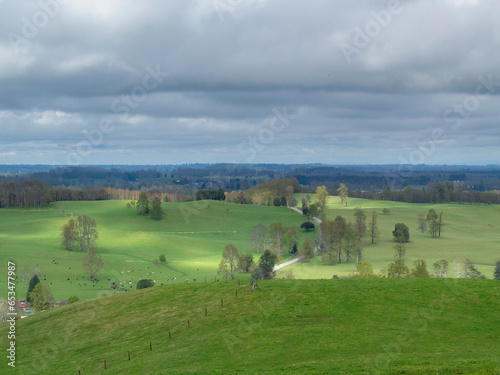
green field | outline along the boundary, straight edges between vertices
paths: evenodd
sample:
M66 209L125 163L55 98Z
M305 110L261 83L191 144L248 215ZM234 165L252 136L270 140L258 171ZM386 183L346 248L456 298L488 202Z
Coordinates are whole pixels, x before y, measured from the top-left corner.
M364 253L365 260L371 262L376 272L394 260L393 240L392 233L395 223L404 222L410 228L410 241L407 245L407 254L404 259L407 265L411 268L415 259L426 259L429 269L432 273L432 263L439 259L447 259L450 263L450 273L454 273L452 260L469 258L487 278L492 278L495 263L500 259L500 206L445 204L438 205L424 204L417 204L349 198L348 207L341 208L338 197L329 197L326 214L328 220L333 220L337 215L341 215L349 221L353 220L354 208L359 207L366 211L368 223L372 211L376 211L380 235L375 244L366 247ZM294 276L300 278L330 278L335 274L344 276L354 271L353 263L330 266L323 265L320 258L315 258L310 263L296 264L291 266ZM445 225L441 238L433 239L429 233L422 234L417 229L417 221L418 213L426 214L430 208L434 208L438 213L442 211ZM385 208L390 208L390 213L386 215L381 211ZM306 195L296 195L299 201ZM286 271L279 271L278 276L282 274Z
M232 243L242 252L250 251L249 230L258 223L268 225L274 222L280 222L284 225L300 225L303 221L302 217L286 208L239 205L215 201L162 204L167 215L159 222L136 214L135 208L126 209L125 201L59 202L40 209L0 209L0 263L6 265L8 260L17 264L18 283L17 288L18 298L26 298L27 283L20 280L25 266L39 264L42 281L49 284L56 300L64 300L73 295L83 298L92 298L104 293L112 293L109 288L110 281L122 282L127 290L135 289L135 283L142 278L155 279L157 285L197 280L197 282L214 279L223 249L227 244ZM72 212L75 217L84 214L95 218L99 235L97 245L104 261L104 269L97 275L100 282L93 286L85 275L82 264L83 253L66 251L60 244L61 227L70 217ZM162 254L166 254L167 266L154 267L152 260ZM0 279L0 298L7 298L6 277ZM62 216L61 206L65 206L66 217Z
M17 369L9 369L5 356L0 366L1 374L83 374L372 374L500 374L500 348L498 341L500 330L500 284L493 280L411 279L376 279L372 280L275 280L259 282L259 288L252 292L250 286L234 282L202 283L158 287L85 301L40 313L17 322L16 333ZM0 330L3 344L8 328L4 325Z
M233 204L213 201L163 204L167 216L160 221L137 215L134 208L127 209L124 201L100 201L96 202L59 202L40 209L0 209L0 262L14 261L17 266L18 283L17 288L18 298L25 298L27 283L22 281L24 267L38 263L42 280L49 284L56 300L63 300L74 294L82 299L112 293L109 288L110 281L121 283L128 290L134 289L137 281L142 278L155 279L157 285L173 283L213 280L225 245L232 243L241 251L250 251L248 232L255 224L280 222L284 225L300 225L304 220L300 215L285 208ZM331 197L326 212L328 220L340 214L352 221L354 207L365 209L368 217L373 209L377 212L380 235L375 244L365 247L364 259L372 263L377 272L394 260L392 233L395 223L404 222L410 227L411 241L407 246L406 262L411 268L413 260L421 258L427 261L431 272L434 260L444 258L450 262L450 275L453 270L452 260L469 258L488 278L492 277L495 262L500 259L500 206L489 206L408 204L396 202L350 199L348 207L341 208L336 197ZM83 253L65 251L60 245L60 228L69 218L72 212L75 217L83 213L96 219L99 233L98 246L105 266L98 276L100 282L94 286L86 280L81 261ZM322 264L319 256L308 263L295 264L278 271L279 278L291 269L296 278L330 278L334 275L345 276L355 270L353 263L330 266ZM443 212L445 225L442 238L434 239L427 233L421 234L416 230L418 212L425 213L432 207ZM168 265L154 268L152 260L164 252ZM0 279L0 297L5 298L7 294L5 279ZM391 208L391 214L382 214L382 208ZM61 206L65 206L66 217L62 217ZM248 275L239 275L246 280Z

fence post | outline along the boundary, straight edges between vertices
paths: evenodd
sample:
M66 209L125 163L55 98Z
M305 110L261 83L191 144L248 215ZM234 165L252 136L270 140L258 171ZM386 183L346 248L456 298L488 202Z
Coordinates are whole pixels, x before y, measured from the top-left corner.
M106 361L104 361L104 368L106 371L107 368Z
M237 290L236 289L235 291L236 299L238 296Z
M171 339L171 331L169 331L169 339Z
M221 307L223 307L223 299L221 299Z
M187 324L188 322L188 328L190 328L190 321L188 320Z
M150 342L150 352L152 349L152 342Z
M205 307L205 317L207 317L207 309Z
M128 359L130 362L131 357L130 359L130 351L128 351Z

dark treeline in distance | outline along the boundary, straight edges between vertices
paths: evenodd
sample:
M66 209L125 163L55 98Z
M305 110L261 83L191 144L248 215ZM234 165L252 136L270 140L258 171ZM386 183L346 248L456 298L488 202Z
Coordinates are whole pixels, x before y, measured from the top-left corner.
M299 192L313 194L318 186L326 186L331 195L335 195L341 183L347 185L351 197L419 203L446 203L450 202L500 204L500 167L438 166L422 166L403 177L397 174L397 166L362 166L336 167L313 165L241 165L220 164L209 165L196 164L181 166L172 166L135 170L131 166L107 168L99 167L77 167L57 168L47 171L38 166L32 172L22 168L17 172L13 166L5 169L0 168L0 207L39 207L54 201L106 200L111 199L137 199L140 192L145 191L158 195L163 200L166 195L169 202L177 202L206 199L225 200L237 203L250 204L282 205L285 200L290 200L292 194Z

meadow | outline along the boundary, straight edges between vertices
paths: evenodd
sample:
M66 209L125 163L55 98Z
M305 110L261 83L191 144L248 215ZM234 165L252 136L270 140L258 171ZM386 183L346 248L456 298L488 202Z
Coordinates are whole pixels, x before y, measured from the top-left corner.
M371 212L376 211L379 235L374 244L366 246L364 250L364 259L372 264L376 273L395 260L394 253L392 232L396 223L404 223L410 228L410 241L407 245L407 253L404 258L407 266L411 269L416 258L427 260L428 270L432 272L432 264L438 259L448 259L450 276L454 275L453 260L469 258L487 278L492 278L495 263L500 259L500 206L448 204L435 205L349 198L348 206L341 207L339 198L335 196L330 196L325 211L327 220L333 220L337 215L341 215L348 221L354 221L354 210L357 206L366 212L368 224L371 218ZM319 256L306 263L289 266L296 278L330 278L335 274L342 276L346 276L355 271L354 265L344 263L331 266L323 265ZM438 213L443 212L444 229L441 238L432 238L429 232L421 233L417 230L419 212L426 215L430 208L434 208ZM384 215L383 208L390 208L390 213ZM282 275L289 270L279 270L278 276ZM305 195L299 194L295 197L300 201ZM363 242L370 242L367 234Z
M17 322L16 353L16 369L8 368L6 357L0 367L2 374L85 374L304 374L500 374L499 332L500 284L495 280L408 279L358 279L354 280L261 280L253 293L250 285L234 281L168 285L84 301L43 312ZM0 328L0 336L5 337L9 328L5 325Z
M231 204L226 202L210 201L162 204L166 215L160 222L137 214L135 208L125 208L126 201L115 200L89 202L59 202L40 209L0 209L0 262L5 265L8 260L16 262L18 279L17 292L19 298L25 298L28 280L23 271L27 267L38 263L42 281L49 284L56 300L64 300L73 295L83 299L116 292L109 289L110 282L122 283L124 289L133 290L138 279L150 278L156 281L156 285L198 281L214 280L223 249L230 242L242 252L251 252L248 231L259 222L268 225L277 221L287 226L301 224L305 219L288 208ZM350 198L348 207L340 207L338 197L330 197L325 213L328 220L332 220L339 214L352 221L355 206L365 210L369 221L372 210L377 213L380 234L374 245L366 246L363 259L369 261L377 272L395 260L392 233L395 223L402 222L409 226L411 239L407 246L406 264L411 268L414 260L425 259L431 272L433 261L446 258L450 263L450 274L454 274L452 260L469 258L487 278L492 278L494 264L500 257L500 206L444 204L436 205L367 200ZM60 244L61 227L72 215L76 217L83 213L96 219L99 235L97 243L105 265L98 275L99 282L95 285L89 282L82 265L83 253L67 251ZM277 272L277 277L283 277L291 270L297 279L330 279L333 275L346 276L355 271L355 265L344 263L331 266L323 264L319 256L306 263L296 263ZM417 232L417 214L427 212L431 208L443 213L445 227L441 238L431 238L430 234ZM153 260L161 255L165 253L167 265L154 266ZM7 296L6 282L3 278L0 282L0 299ZM307 236L315 236L314 232L307 233L301 232L300 243ZM247 280L249 275L240 273L239 278ZM390 208L389 215L382 212L384 208ZM254 253L254 258L258 260L259 254ZM298 201L304 196L299 194Z
M214 201L162 204L166 215L161 221L155 221L151 217L138 215L134 207L126 208L127 201L113 200L89 202L56 202L40 209L0 209L0 263L6 265L8 260L16 263L18 280L17 290L18 298L26 298L28 277L22 276L26 267L38 264L41 280L49 285L56 300L64 300L75 294L81 299L94 297L107 293L117 293L109 289L110 282L122 283L126 290L135 289L137 280L148 278L155 280L157 285L190 281L214 280L224 247L232 242L241 253L251 251L248 231L260 222L268 226L274 222L280 222L284 225L300 225L303 221L302 217L286 208L239 205ZM93 286L85 275L82 263L83 253L65 250L61 245L61 226L69 220L71 213L75 217L84 214L95 219L99 236L97 244L105 265L97 277L100 281ZM152 259L159 258L160 254L166 254L167 264L154 267ZM6 279L0 279L0 299L7 296ZM64 206L65 216L61 213Z

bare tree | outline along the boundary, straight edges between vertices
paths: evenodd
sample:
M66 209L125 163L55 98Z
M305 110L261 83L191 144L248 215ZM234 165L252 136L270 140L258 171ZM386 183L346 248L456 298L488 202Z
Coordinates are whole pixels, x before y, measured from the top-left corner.
M252 228L249 232L249 235L251 243L253 247L257 252L258 253L265 250L266 245L266 241L268 232L266 227L262 224L258 224Z
M374 244L374 241L377 236L378 238L379 230L378 232L377 219L377 215L375 211L372 211L372 219L369 225L369 231L371 239L371 244Z
M239 255L237 248L231 244L226 245L222 255L222 259L220 263L219 262L218 274L222 274L226 276L230 276L234 281L235 273L238 267L238 263Z
M93 246L93 247L89 248L89 249L86 255L83 259L83 265L87 272L92 282L94 279L96 275L102 267L103 265L103 261L101 257L97 255L97 248Z

